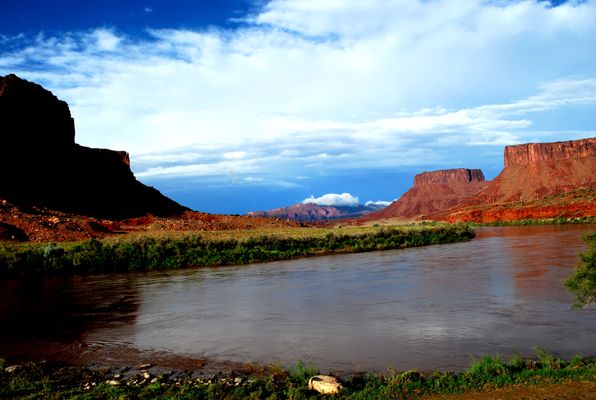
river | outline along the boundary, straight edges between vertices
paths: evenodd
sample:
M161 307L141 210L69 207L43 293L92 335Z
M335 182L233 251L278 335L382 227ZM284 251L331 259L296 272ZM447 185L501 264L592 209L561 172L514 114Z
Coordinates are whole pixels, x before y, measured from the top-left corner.
M577 253L585 248L581 233L596 230L596 226L550 226L477 228L477 238L468 242L371 253L330 256L244 266L147 273L15 279L0 281L0 355L15 360L44 359L102 364L123 364L143 361L168 360L172 364L200 360L209 363L277 363L289 367L299 360L319 366L324 371L349 372L362 370L411 369L462 370L473 358L486 353L508 357L514 354L532 355L534 346L541 346L559 356L596 355L596 309L571 310L572 298L561 283L577 263Z

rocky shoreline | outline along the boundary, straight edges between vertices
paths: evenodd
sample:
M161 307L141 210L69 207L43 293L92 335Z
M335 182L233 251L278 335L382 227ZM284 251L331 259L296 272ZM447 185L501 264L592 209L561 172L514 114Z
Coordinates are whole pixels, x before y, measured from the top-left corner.
M335 393L333 398L416 398L428 395L462 393L522 385L526 387L534 385L547 385L557 383L596 382L596 359L576 356L570 360L562 360L538 348L536 360L514 357L506 362L498 357L485 356L460 373L422 372L415 370L400 372L389 370L385 374L374 372L354 374L340 378L327 375L320 375L316 368L299 363L293 368L287 369L271 366L250 370L234 370L209 374L194 370L161 370L152 364L141 364L134 367L92 366L79 366L46 362L42 361L8 365L0 358L0 398L14 399L21 398L129 398L146 399L165 398L242 399L246 398L271 399L299 399L318 398L319 393ZM333 382L339 392L331 391L326 392L312 384L313 380Z

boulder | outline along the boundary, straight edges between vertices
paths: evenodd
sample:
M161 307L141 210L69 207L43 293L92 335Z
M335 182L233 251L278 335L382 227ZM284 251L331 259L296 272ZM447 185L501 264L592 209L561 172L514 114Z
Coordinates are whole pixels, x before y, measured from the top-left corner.
M337 378L332 376L326 375L317 375L310 378L308 384L308 390L316 391L321 394L337 394L343 388L341 384Z
M21 229L8 223L0 222L0 241L24 242L28 241L29 239L26 233Z

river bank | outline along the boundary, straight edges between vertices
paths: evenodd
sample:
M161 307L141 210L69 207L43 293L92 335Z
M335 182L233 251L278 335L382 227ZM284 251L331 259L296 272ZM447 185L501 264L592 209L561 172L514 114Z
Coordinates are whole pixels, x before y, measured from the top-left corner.
M96 366L92 367L55 364L40 362L9 366L0 358L0 398L58 398L65 399L104 398L111 399L121 398L154 399L177 398L210 399L301 399L318 398L318 393L308 389L308 380L319 373L317 368L299 363L293 368L285 369L274 366L267 366L256 372L237 371L209 376L201 376L192 371L155 371L150 363L134 367ZM340 378L343 389L331 399L419 398L427 396L466 393L512 387L541 387L558 383L582 389L587 382L596 383L596 359L576 356L568 360L560 359L538 347L535 358L513 357L506 361L498 357L486 356L474 362L468 369L460 373L444 372L422 372L415 370L400 372L389 370L385 373L374 372L354 374Z
M247 264L331 254L352 253L423 246L433 244L450 243L468 240L474 238L474 231L466 225L456 224L423 224L394 227L338 228L299 228L264 230L204 232L189 234L161 232L157 235L130 235L120 238L93 239L82 242L0 244L0 277L8 277L26 273L49 274L73 274L105 272L122 272L185 268L192 267Z
M587 216L585 217L578 217L568 218L564 217L550 218L545 218L523 219L507 221L502 220L493 222L479 222L469 223L471 227L484 226L489 226L493 227L504 226L518 226L541 225L556 225L579 224L592 225L596 224L596 217L592 216Z

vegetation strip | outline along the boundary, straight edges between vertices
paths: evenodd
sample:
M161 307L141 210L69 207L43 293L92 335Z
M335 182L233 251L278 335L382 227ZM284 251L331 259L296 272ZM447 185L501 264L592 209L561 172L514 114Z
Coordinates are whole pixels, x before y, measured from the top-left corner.
M120 272L222 265L244 264L326 254L394 249L467 240L474 237L474 231L466 225L431 225L404 227L322 229L308 229L306 237L299 227L293 236L253 234L239 239L213 236L191 235L175 237L148 236L130 237L120 239L92 240L77 243L21 244L0 244L0 276L12 276L24 273L59 273Z
M258 376L245 376L233 374L197 378L190 372L171 372L153 373L146 369L114 368L98 368L94 370L84 367L51 365L41 362L6 367L0 358L0 398L123 399L310 399L320 398L318 393L308 390L308 379L319 373L318 369L300 364L288 370L271 366L266 374ZM537 349L537 359L528 359L517 356L506 362L498 357L485 356L460 373L442 372L422 373L415 369L400 373L390 370L387 374L372 373L356 374L342 379L342 389L338 394L325 397L332 399L405 399L437 394L450 394L493 389L515 385L543 385L573 380L596 381L596 358L589 359L576 356L569 360L562 360L541 349Z
M555 225L578 224L596 224L596 217L592 216L586 216L582 217L574 217L568 218L564 217L533 219L524 219L508 221L483 222L477 223L469 223L473 226L516 226L539 225Z

